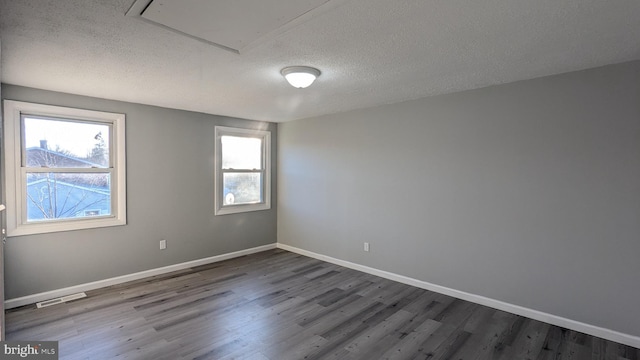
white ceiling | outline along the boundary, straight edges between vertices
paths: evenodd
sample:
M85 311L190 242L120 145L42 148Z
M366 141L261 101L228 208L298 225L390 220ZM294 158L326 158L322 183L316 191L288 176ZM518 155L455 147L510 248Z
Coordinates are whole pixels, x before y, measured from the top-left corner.
M2 82L70 93L250 119L280 122L498 84L632 60L640 59L640 0L334 0L338 4L236 54L125 15L135 0L0 0L0 36L2 47ZM278 71L290 65L307 65L321 69L322 75L310 88L302 90L289 86ZM248 15L267 0L246 1ZM251 16L241 16L236 21L246 23Z
M267 40L267 35L276 36L310 18L320 13L320 9L327 8L339 3L339 0L280 0L276 1L236 0L211 0L207 1L197 0L137 0L127 12L127 16L136 16L155 24L171 29L236 53L244 52L252 44L258 45Z

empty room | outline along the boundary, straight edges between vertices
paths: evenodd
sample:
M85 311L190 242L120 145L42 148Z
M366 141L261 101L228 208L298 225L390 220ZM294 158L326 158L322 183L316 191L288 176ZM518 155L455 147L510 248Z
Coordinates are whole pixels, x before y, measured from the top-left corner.
M0 120L0 212L2 243L0 247L0 359L247 359L255 360L342 359L511 359L640 360L640 1L581 0L533 1L337 0L0 0Z

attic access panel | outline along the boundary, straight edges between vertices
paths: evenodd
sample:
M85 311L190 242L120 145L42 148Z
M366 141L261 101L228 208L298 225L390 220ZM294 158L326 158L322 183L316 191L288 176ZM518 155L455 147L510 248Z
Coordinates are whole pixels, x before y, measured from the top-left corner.
M337 3L344 0L137 0L126 14L166 28L235 53L239 53L248 47L257 45L260 41L264 41L317 15L331 3Z

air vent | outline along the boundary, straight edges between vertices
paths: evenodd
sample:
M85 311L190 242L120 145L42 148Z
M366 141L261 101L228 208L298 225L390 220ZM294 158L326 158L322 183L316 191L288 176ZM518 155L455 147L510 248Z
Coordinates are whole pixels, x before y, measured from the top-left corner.
M61 297L43 301L41 302L36 303L37 308L42 308L62 303L69 301L78 299L86 297L86 294L83 292L79 293L78 293Z

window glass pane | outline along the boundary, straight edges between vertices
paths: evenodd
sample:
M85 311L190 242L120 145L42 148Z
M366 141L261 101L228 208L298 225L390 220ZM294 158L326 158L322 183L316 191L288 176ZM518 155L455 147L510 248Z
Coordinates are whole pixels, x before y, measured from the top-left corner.
M82 218L97 216L111 215L111 182L109 173L27 173L27 221L41 221L61 219Z
M221 136L222 152L222 169L262 169L262 140L258 138L254 138L230 136Z
M23 119L26 162L27 167L75 168L108 167L109 163L110 126L102 124L70 121L34 118L26 116Z
M223 174L223 205L244 204L258 203L262 201L262 193L261 189L262 177L262 173L227 173L229 172Z

